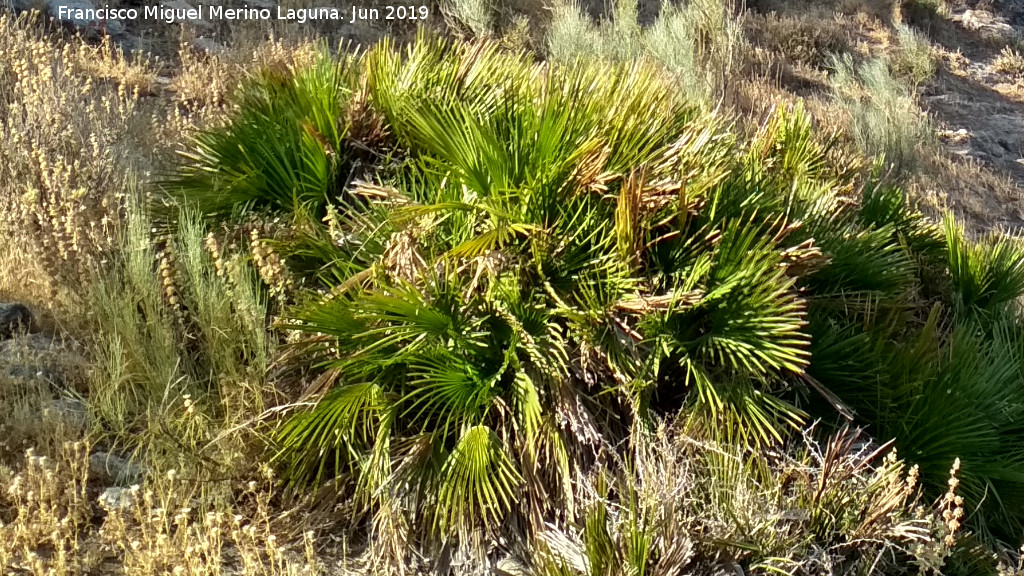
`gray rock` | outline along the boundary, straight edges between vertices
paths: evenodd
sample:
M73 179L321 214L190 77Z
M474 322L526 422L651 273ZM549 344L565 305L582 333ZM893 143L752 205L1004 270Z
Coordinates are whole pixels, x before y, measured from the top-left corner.
M527 576L531 573L528 567L518 560L510 556L505 556L497 561L492 569L495 576Z
M93 19L81 17L77 11L94 10L95 6L91 0L46 0L47 14L60 22L71 26L85 33L98 35L104 32L111 36L118 36L125 33L126 29L125 25L118 20L112 19L107 20ZM60 7L67 9L61 13Z
M143 48L139 38L127 33L120 35L114 39L122 51L126 54L136 52Z
M99 451L90 455L89 462L90 477L102 483L124 486L141 483L146 469L141 465L111 453Z
M227 52L228 50L225 46L212 39L204 37L199 37L191 41L190 45L200 51L212 56L220 55Z
M135 500L132 488L118 487L107 487L98 498L98 504L105 509L109 511L123 511L131 508Z
M34 319L30 310L22 304L18 303L0 303L0 340L10 339L22 331L27 331L32 329L34 323Z
M75 429L83 430L87 427L89 422L87 409L83 402L74 398L58 398L51 402L50 409L57 417L60 421Z
M54 337L40 333L34 333L17 336L0 342L0 354L11 354L15 352L30 354L38 354L56 352L64 349L64 344Z
M958 17L965 28L984 32L995 36L1004 37L1009 37L1013 36L1015 32L1013 26L1003 18L988 11L979 9L975 10L967 9Z

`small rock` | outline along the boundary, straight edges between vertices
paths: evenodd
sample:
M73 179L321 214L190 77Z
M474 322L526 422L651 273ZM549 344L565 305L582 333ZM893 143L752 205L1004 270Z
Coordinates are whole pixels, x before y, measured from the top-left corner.
M50 336L40 333L33 333L11 338L0 342L0 354L5 354L9 355L18 352L29 354L38 354L59 351L63 349L63 345L54 338Z
M227 48L223 45L212 39L203 37L193 39L190 44L197 49L209 55L218 55L227 52Z
M59 420L65 423L72 428L81 430L86 428L88 424L88 412L84 403L78 399L72 398L58 398L52 401L50 409L56 414Z
M970 133L965 129L962 128L957 130L939 130L937 133L940 138L947 140L953 143L958 143L970 138Z
M109 511L121 511L129 509L134 504L134 496L131 488L119 487L107 487L98 498L98 504L105 509Z
M980 30L1000 36L1009 36L1013 35L1014 31L1013 27L1002 18L988 11L979 9L975 10L968 9L959 17L964 27L973 30Z
M497 576L527 576L532 572L521 562L510 556L506 556L498 560L494 566L493 573Z
M33 316L30 310L22 304L18 303L0 303L0 340L10 339L23 330L30 330L33 325Z
M90 455L89 462L90 477L103 483L125 486L140 483L145 473L145 468L137 463L131 462L119 456L106 452L99 451Z

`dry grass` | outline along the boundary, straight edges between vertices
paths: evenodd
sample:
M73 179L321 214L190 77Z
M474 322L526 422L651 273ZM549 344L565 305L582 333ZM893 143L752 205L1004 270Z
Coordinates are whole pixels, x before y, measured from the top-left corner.
M54 457L38 456L30 449L16 472L0 468L0 572L55 576L91 573L118 573L130 576L159 574L215 576L225 574L272 576L294 576L322 573L311 532L294 537L276 528L267 482L253 482L239 489L236 504L212 505L210 501L196 499L196 487L170 471L162 478L152 478L144 485L122 490L117 500L106 499L97 523L96 491L89 481L89 445L86 441L66 442Z
M859 433L843 431L822 445L808 435L795 452L775 455L772 464L731 447L717 444L664 427L649 436L637 431L630 466L611 465L577 481L587 516L579 529L553 526L539 537L536 552L541 564L568 565L570 574L585 573L603 560L612 573L630 573L637 542L651 543L650 557L658 559L650 569L661 574L700 572L701 558L718 552L710 542L737 543L722 565L742 565L752 573L815 573L827 565L842 573L897 573L908 564L925 570L940 569L956 541L964 512L962 499L956 494L956 464L951 472L950 489L934 509L920 502L918 468L905 466L892 450L882 459L885 448L859 442ZM602 544L612 549L602 553ZM619 494L617 502L608 495Z
M973 233L982 233L995 229L1015 228L1015 223L1024 219L1024 195L1019 185L1009 176L973 160L969 160L946 153L938 152L926 157L922 169L911 182L911 191L929 215L937 218L944 210L949 210L965 221Z
M930 78L935 74L937 66L934 52L930 42L923 34L905 25L897 25L896 32L898 43L896 48L889 57L890 65L894 73L905 80L914 87L918 86Z
M748 34L782 61L789 63L797 63L823 68L827 65L829 56L838 53L844 53L851 50L851 41L838 16L826 17L790 14L778 14L773 12L765 15L753 14L747 18Z
M864 574L899 573L901 561L926 569L939 567L956 542L964 509L956 491L956 464L951 474L950 491L932 507L919 501L917 468L906 468L893 452L879 461L883 449L859 442L855 434L841 434L823 446L807 437L800 451L766 457L711 443L672 427L662 427L656 434L636 433L628 467L612 458L589 474L578 476L574 483L583 504L579 522L556 522L502 559L504 567L517 565L537 573L583 574L598 561L613 573L627 573L646 562L657 573L702 572L742 563L759 572L828 565L862 568ZM232 484L231 499L211 500L196 481L171 470L148 478L146 483L99 496L99 489L90 481L88 441L67 441L50 457L29 450L15 469L0 468L0 573L16 572L41 576L95 573L201 575L261 575L445 573L403 536L404 513L384 507L376 512L371 543L349 552L343 539L340 549L317 537L305 508L282 509L276 502L280 490L268 468L252 481ZM449 561L456 574L486 571L500 545L484 537L453 547ZM722 542L743 544L724 556ZM608 538L605 550L594 550L595 538ZM636 556L636 545L647 546L646 556Z
M949 4L944 0L902 0L894 3L894 9L896 13L895 21L903 21L920 29L927 30L935 27L937 23L949 18L951 11Z
M932 130L925 115L918 106L914 89L892 75L886 62L875 58L857 66L851 58L847 57L834 60L835 71L831 79L835 103L850 120L848 131L860 152L869 157L881 157L899 173L906 175L912 172L918 166L921 155L934 139Z
M272 36L268 39L240 37L222 52L211 54L195 48L191 37L183 36L178 53L179 64L168 84L174 100L178 102L183 112L205 114L208 119L224 106L228 98L252 71L264 67L290 69L312 61L318 53L318 43L310 39L281 38Z
M1024 56L1014 48L1006 46L994 60L991 65L992 69L996 72L1011 75L1017 77L1024 75Z
M126 135L141 132L146 121L138 114L139 84L148 76L142 71L117 60L123 78L95 77L90 73L103 68L96 60L99 51L83 44L68 44L58 51L28 20L11 21L8 16L0 16L0 53L8 55L0 64L0 193L0 233L12 250L6 251L5 290L12 293L16 287L35 304L58 298L58 285L80 285L111 248L129 182L125 175L130 164L137 161Z

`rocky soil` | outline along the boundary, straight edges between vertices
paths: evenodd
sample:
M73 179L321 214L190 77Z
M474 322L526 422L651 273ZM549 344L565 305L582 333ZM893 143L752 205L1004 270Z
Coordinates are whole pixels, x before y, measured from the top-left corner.
M0 386L6 387L0 393L17 388L44 391L43 411L48 413L39 415L66 430L78 430L82 433L89 428L89 417L85 400L85 363L78 345L66 338L41 330L35 316L27 306L14 302L0 302ZM123 505L129 501L125 495L131 485L141 483L146 470L126 456L105 451L100 444L89 457L89 479L98 500L109 508Z
M926 87L925 103L929 111L946 128L941 134L953 152L999 167L1020 183L1024 183L1024 79L1019 72L1001 71L996 63L1002 47L1018 45L1024 34L1024 2L1006 8L1003 13L968 9L954 14L950 25L932 33L933 40L951 53L950 70L943 71L934 85Z
M1018 0L989 3L983 7L954 9L949 20L936 22L925 31L944 56L945 62L934 79L922 86L922 104L935 123L940 142L952 155L985 169L1006 182L977 182L963 191L948 190L953 209L960 203L975 218L985 220L986 227L1017 228L1024 226L1024 204L1018 190L1024 185L1024 58L1019 61L1021 68L1008 67L1016 62L999 61L1006 54L1024 54L1024 2ZM994 193L993 184L1001 190Z

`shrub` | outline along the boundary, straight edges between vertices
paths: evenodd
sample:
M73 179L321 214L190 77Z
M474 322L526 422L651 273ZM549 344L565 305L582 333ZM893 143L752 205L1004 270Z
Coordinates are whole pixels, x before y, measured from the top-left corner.
M491 34L495 25L495 19L494 6L486 0L454 0L447 5L447 11L458 27L464 27L476 37L485 37Z
M993 62L992 67L995 71L1019 77L1024 75L1024 56L1013 47L1005 46Z
M595 24L575 5L562 2L556 4L551 24L547 32L548 55L553 62L568 63L580 58L596 57L605 61L627 63L647 58L661 65L685 91L694 103L710 106L714 96L724 89L729 79L741 65L746 45L739 16L725 3L715 0L697 0L681 5L665 4L658 19L646 29L639 27L636 4L622 1L615 4L614 18Z
M890 57L890 65L894 73L898 76L906 79L912 86L916 87L934 75L936 68L936 63L931 44L927 38L908 26L897 25L898 47Z
M137 109L139 85L130 85L125 77L110 81L92 74L101 54L114 49L110 46L91 47L82 43L70 44L59 50L38 32L28 15L15 19L6 13L0 16L0 52L6 56L0 64L0 214L0 234L5 260L19 258L5 272L25 274L11 283L43 287L46 305L76 289L92 274L116 243L116 234L130 178L125 176L131 166L130 152L140 124L149 122ZM115 65L129 68L132 78L146 77L146 64L132 66L117 52L106 58L104 73Z
M513 518L537 531L546 519L579 520L581 496L573 487L573 470L585 471L663 413L676 413L687 431L752 450L782 441L809 415L858 419L928 472L928 494L937 498L947 489L938 481L960 456L964 506L985 512L968 520L975 529L1006 539L1019 527L1018 429L1012 423L1022 392L1018 351L1017 269L1024 258L1012 241L986 249L927 223L891 181L838 151L836 137L818 139L802 109L778 109L751 140L740 143L721 120L687 104L660 65L587 61L542 65L487 43L451 45L421 36L402 56L386 42L359 62L369 105L390 136L377 152L376 174L329 199L323 224L309 223L284 249L316 285L289 314L289 327L306 335L306 349L331 385L311 409L292 416L277 433L279 461L294 484L330 479L356 498L353 516L391 522L397 512L423 536L467 535ZM859 67L840 59L835 84L854 111L856 134L866 149L881 142L887 159L909 169L911 133L894 124L915 110L909 93L878 60ZM852 100L865 87L879 93Z
M246 470L252 465L245 457L255 447L247 435L257 428L258 418L275 398L267 383L274 339L267 331L268 304L266 294L244 248L223 249L214 235L207 236L195 215L185 214L179 220L177 234L155 239L145 210L136 206L130 213L119 253L90 287L91 318L97 335L92 353L97 363L90 382L89 407L98 433L110 444L136 453L157 471L173 468L199 477L224 473L235 465ZM246 421L249 425L225 432ZM208 444L223 433L216 445ZM217 461L219 470L209 466Z
M238 100L238 111L228 130L214 129L200 133L194 140L194 148L182 156L179 172L164 184L170 197L210 215L224 216L240 207L295 212L307 211L320 217L328 200L340 194L353 176L351 172L357 155L349 140L350 123L338 121L345 117L352 91L350 65L322 54L317 62L298 71L290 69L265 69L258 80L247 83Z
M90 476L90 444L86 441L67 442L50 458L26 451L16 475L0 468L0 510L6 522L0 526L0 571L6 574L25 573L81 574L113 569L127 576L174 573L185 576L216 576L227 574L250 576L289 576L324 573L324 566L315 549L314 534L309 531L294 539L274 524L271 484L264 479L239 489L239 501L224 503L205 497L193 483L172 471L149 479L145 485L115 489L96 499Z
M859 433L844 430L821 444L809 435L773 462L746 453L729 444L720 444L682 435L667 425L652 433L635 432L626 454L579 480L585 503L581 521L563 527L549 526L536 539L531 550L534 570L539 574L561 575L651 573L690 573L710 569L710 563L722 570L735 561L754 573L793 570L814 573L821 561L849 573L898 574L940 568L952 550L945 536L954 536L938 518L943 510L934 512L920 502L919 470L898 460L894 451L881 458L887 448L859 444ZM727 558L711 559L720 545L732 550Z
M916 167L918 159L918 147L932 141L933 134L916 103L912 89L892 76L886 63L876 58L857 66L849 55L834 58L831 82L835 101L850 114L852 123L850 132L857 146L865 155L881 157L900 174L906 175Z
M924 30L929 30L939 22L951 16L951 11L946 0L901 0L896 5L900 19L904 20L909 24Z
M581 6L575 3L561 2L554 5L552 21L547 32L547 49L549 58L553 61L567 63L588 55L614 62L634 60L639 57L642 51L641 40L642 31L638 22L637 8L629 2L620 1L613 4L614 11L611 18L595 23L582 10Z
M772 12L764 15L750 14L747 18L748 25L753 27L753 35L759 44L772 51L779 58L791 62L797 62L817 67L827 65L830 54L849 52L850 44L847 34L837 22L826 22L804 15L779 15Z

